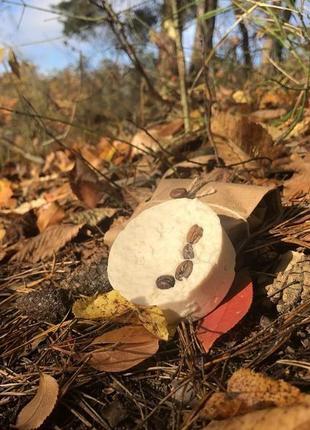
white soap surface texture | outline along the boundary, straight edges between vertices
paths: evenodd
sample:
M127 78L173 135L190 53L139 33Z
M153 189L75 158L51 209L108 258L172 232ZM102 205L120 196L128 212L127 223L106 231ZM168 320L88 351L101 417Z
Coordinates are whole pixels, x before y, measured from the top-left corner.
M119 234L111 247L108 263L108 275L111 285L127 299L137 304L148 306L156 305L164 311L168 321L172 322L187 316L197 319L212 311L223 299L227 293L234 279L235 251L228 237L222 227L218 216L209 206L196 199L183 198L170 200L156 205L145 210L131 220ZM184 259L183 252L184 247L188 242L188 233L193 225L199 226L202 230L202 235L197 242L192 244L194 255L190 260L192 264L192 270L189 276L180 280L176 279L174 284L171 288L163 289L158 288L156 281L159 276L167 275L174 277L177 268Z

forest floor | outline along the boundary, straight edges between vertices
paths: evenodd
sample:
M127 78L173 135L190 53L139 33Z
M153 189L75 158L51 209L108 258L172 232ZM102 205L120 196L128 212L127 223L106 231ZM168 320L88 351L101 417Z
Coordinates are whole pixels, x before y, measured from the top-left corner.
M96 145L85 144L71 149L57 146L47 155L44 165L22 159L9 161L2 169L0 183L0 340L0 429L7 429L16 423L17 416L34 397L40 384L41 400L36 396L24 423L17 428L37 428L46 419L44 429L199 429L207 425L212 417L204 407L213 393L226 390L229 379L238 369L251 369L277 380L283 379L306 393L310 386L310 281L310 260L307 253L310 246L309 177L310 112L305 111L304 119L296 125L291 118L283 120L288 111L275 96L257 109L244 102L240 93L233 107L219 107L211 122L212 142L207 139L203 118L193 114L195 125L191 134L185 134L182 121L174 118L127 139L131 145L123 141L111 142L104 138ZM94 339L120 325L113 320L74 318L71 305L80 298L110 291L107 269L109 250L105 236L106 232L128 219L139 204L152 196L163 175L172 178L209 181L213 183L238 184L241 188L251 186L275 188L282 201L259 199L252 228L238 254L238 270L246 269L254 292L252 305L241 321L221 336L207 352L198 336L195 322L182 321L169 341L161 340L157 352L141 363L127 370L109 372L93 368L82 356ZM54 377L44 382L42 374ZM223 410L223 418L233 415Z

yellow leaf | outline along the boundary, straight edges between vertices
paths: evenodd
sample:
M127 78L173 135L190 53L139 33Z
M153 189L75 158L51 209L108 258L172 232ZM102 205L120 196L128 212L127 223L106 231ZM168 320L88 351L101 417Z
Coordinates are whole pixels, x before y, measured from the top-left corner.
M251 103L251 99L249 97L245 92L241 90L238 90L233 93L232 97L236 103L244 104L246 103L250 104Z
M39 387L36 394L30 402L22 409L17 418L16 427L19 430L31 430L39 428L46 419L51 413L55 407L59 391L59 387L57 382L52 376L42 373L40 377Z
M81 299L76 301L73 306L73 312L75 316L79 318L92 319L115 319L126 313L131 310L136 310L135 306L124 298L121 294L114 290L113 290L105 294L101 294L95 297L91 297L86 299Z
M12 199L11 198L13 194L12 188L12 184L6 179L0 179L0 207L9 207Z
M169 333L166 319L162 311L159 307L155 306L149 307L138 307L138 311L139 319L143 326L151 333L158 338L164 340L168 340L169 336Z
M139 306L132 303L125 299L118 291L113 290L105 294L101 294L95 297L91 297L86 299L80 299L75 302L73 306L73 312L76 318L117 320L119 322L129 324L142 324L147 330L158 338L164 340L168 340L170 332L169 331L166 319L161 309L156 306L149 307Z

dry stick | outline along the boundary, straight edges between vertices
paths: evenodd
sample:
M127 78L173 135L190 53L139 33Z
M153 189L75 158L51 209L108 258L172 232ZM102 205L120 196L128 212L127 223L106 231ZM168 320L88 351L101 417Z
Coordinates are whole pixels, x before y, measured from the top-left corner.
M176 33L176 38L177 60L180 88L181 98L181 102L183 110L184 124L185 132L187 133L191 130L190 122L188 102L187 94L186 79L186 74L184 54L182 43L181 33L180 29L178 11L177 4L177 0L170 0L173 14L173 18L174 26Z
M128 40L125 30L124 25L118 18L108 1L103 0L101 8L97 3L93 3L98 7L99 7L105 11L107 15L107 20L114 34L118 40L122 48L136 68L144 78L146 83L148 86L151 93L160 101L165 103L169 103L171 102L162 98L162 97L155 88L152 83L142 64L138 58L134 48Z
M39 156L37 156L27 152L23 149L18 146L13 142L7 138L3 137L2 138L2 143L11 151L16 153L20 155L27 160L33 162L37 164L44 164L44 159Z

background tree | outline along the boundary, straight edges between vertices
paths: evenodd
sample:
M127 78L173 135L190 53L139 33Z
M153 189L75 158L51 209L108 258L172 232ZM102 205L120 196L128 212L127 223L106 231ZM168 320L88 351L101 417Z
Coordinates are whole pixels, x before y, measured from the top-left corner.
M212 16L206 20L206 15L212 11L216 10L218 2L217 0L199 0L196 6L196 26L191 62L191 68L190 66L191 73L197 73L201 67L202 61L202 51L208 53L212 50L213 44L213 39L216 17L216 13Z

